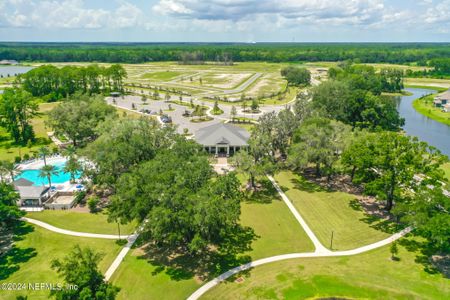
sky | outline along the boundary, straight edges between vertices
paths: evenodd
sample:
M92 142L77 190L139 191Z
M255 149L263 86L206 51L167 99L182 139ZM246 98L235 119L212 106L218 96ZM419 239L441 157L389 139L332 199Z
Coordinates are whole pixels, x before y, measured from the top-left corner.
M450 0L209 0L88 0L0 0L0 41L67 42L450 42Z

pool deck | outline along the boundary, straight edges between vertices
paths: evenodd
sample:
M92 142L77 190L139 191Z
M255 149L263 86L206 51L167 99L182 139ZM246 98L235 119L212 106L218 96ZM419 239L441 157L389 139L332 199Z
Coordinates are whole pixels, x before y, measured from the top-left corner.
M35 159L37 160L32 160L19 164L19 168L23 171L28 170L38 170L44 166L44 162L43 159ZM70 183L70 181L67 181L63 183L55 183L51 185L55 187L57 191L66 192L73 192L79 190L76 186L80 184L78 182L74 183ZM46 161L48 165L59 164L64 163L67 159L68 158L58 155L54 155L56 156L50 156L46 158Z
M19 168L22 170L38 170L44 166L44 162L43 159L38 159L34 160L30 160L30 161L19 164ZM54 164L63 163L67 160L65 157L59 156L51 156L47 158L46 159L47 164Z

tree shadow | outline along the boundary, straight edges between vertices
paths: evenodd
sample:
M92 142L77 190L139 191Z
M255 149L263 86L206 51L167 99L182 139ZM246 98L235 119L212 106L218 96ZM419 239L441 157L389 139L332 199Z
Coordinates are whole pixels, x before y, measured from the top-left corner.
M332 191L326 189L315 183L310 181L304 177L300 176L300 177L293 178L292 177L291 182L294 186L294 188L303 191L310 193L323 192L330 192Z
M0 280L4 280L10 277L14 273L20 269L20 265L28 261L37 255L36 249L31 247L25 248L20 248L13 244L17 241L23 240L25 235L33 231L35 229L30 225L23 222L19 222L13 230L13 234L9 242L11 243L8 251L4 254L0 256Z
M392 234L404 228L400 223L395 222L394 217L386 211L382 209L378 203L372 202L367 202L361 201L355 198L349 202L349 207L356 211L362 212L365 215L361 218L359 220L367 224L372 228L387 233Z
M446 278L450 278L450 254L440 254L438 250L433 244L426 240L421 241L417 239L411 238L405 238L400 240L399 239L399 244L403 246L407 251L412 252L416 254L415 262L420 264L424 267L424 271L430 274L442 274Z
M251 203L255 203L270 204L273 200L278 199L279 199L279 196L277 191L271 182L266 178L264 178L259 181L259 185L257 189L257 190L246 191L244 195L245 197L245 202Z
M165 273L173 280L177 281L197 278L202 281L209 280L233 268L251 261L251 256L242 254L251 250L251 244L257 237L251 228L237 226L225 239L219 247L210 247L209 249L197 254L192 254L179 248L174 249L172 248L159 247L153 243L147 244L142 247L145 254L137 259L144 259L156 267L151 274L155 276L161 273Z

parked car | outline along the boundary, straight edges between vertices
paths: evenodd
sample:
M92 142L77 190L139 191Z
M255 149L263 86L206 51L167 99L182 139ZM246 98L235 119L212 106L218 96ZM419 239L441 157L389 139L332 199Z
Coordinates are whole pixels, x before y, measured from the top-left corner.
M161 121L164 123L172 123L172 119L171 117L167 115L163 115L162 117L161 115Z

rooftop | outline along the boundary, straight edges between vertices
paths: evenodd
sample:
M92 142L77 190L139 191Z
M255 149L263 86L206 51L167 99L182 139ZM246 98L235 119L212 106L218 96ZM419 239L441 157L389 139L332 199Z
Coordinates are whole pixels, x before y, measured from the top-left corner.
M211 146L219 144L225 144L233 146L246 146L249 144L247 142L250 136L250 133L244 129L227 123L221 123L213 125L198 130L195 134L195 140L200 144L207 146Z
M21 199L40 199L43 193L44 194L48 189L48 187L42 186L17 186L16 189L18 190Z
M450 102L450 89L446 91L441 94L439 94L436 98L436 99L443 100L449 100Z

